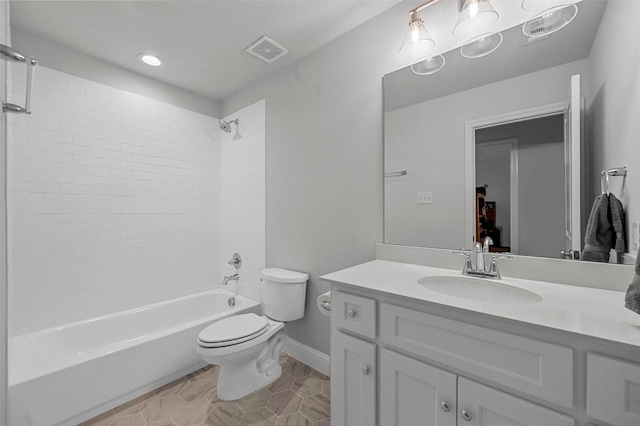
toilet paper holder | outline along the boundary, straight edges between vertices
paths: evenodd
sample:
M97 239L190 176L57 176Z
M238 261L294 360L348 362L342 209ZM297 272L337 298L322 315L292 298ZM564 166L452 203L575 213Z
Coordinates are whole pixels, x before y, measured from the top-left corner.
M325 300L321 302L321 308L326 310L330 312L331 310L331 302L327 300Z

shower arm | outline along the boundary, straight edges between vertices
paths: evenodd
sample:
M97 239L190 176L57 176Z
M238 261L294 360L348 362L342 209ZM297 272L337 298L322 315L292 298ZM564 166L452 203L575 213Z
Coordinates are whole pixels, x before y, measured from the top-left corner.
M31 97L34 77L35 67L38 63L36 58L24 55L17 50L3 44L0 44L0 58L11 62L26 63L27 65L27 77L26 90L25 105L24 107L3 101L3 112L8 112L22 114L31 114Z

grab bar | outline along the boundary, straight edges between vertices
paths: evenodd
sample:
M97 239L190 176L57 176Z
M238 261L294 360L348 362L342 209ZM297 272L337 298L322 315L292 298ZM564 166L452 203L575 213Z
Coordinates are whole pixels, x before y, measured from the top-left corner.
M3 112L31 114L31 98L35 68L38 63L36 58L24 55L17 50L5 45L0 44L0 58L11 62L26 63L27 65L27 82L25 103L25 107L3 101Z

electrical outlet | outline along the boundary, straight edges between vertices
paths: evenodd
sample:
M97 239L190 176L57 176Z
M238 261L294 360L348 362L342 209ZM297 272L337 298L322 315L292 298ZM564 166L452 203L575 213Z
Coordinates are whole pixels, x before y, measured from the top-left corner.
M421 192L417 194L417 204L432 204L433 202L433 193L431 192Z
M638 235L639 229L639 223L637 222L633 222L632 225L632 237L631 235L632 243L632 248L633 250L638 251L639 237L639 233Z

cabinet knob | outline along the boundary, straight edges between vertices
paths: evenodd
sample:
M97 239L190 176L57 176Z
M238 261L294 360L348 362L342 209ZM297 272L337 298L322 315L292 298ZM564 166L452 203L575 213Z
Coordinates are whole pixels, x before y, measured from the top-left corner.
M472 417L470 413L468 411L464 410L462 410L461 413L461 417L466 421L471 421Z
M365 365L362 369L362 373L365 375L369 375L370 373L370 369L366 366Z
M351 309L347 312L347 316L350 318L354 318L356 316L357 312L355 310Z
M446 412L449 412L451 409L450 405L446 401L442 401L440 404L442 410Z

